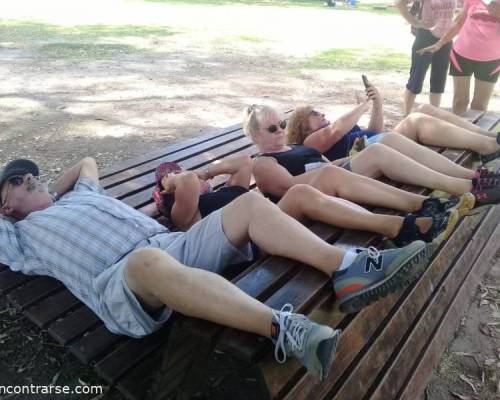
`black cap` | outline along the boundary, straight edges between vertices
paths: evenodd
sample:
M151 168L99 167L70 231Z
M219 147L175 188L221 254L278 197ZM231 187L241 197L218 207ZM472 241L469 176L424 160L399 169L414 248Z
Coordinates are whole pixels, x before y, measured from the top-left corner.
M5 167L2 172L0 176L0 190L8 178L17 175L25 175L30 173L34 176L39 176L39 170L37 165L33 162L29 160L25 159L17 159L9 162Z

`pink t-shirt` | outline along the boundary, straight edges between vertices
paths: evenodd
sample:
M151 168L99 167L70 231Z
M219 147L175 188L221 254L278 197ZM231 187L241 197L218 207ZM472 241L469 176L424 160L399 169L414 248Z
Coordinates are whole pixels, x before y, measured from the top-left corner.
M430 31L435 37L440 38L448 31L452 24L455 10L457 6L457 0L423 0L423 5L421 18L424 23L432 26Z
M488 13L486 5L482 0L464 0L464 9L467 14L466 20L453 47L456 52L463 57L477 61L490 61L500 59L500 22Z

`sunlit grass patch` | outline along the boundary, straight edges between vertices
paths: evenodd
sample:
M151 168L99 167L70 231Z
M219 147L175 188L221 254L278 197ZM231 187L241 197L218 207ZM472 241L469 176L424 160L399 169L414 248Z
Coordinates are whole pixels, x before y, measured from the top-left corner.
M361 70L367 71L370 70L401 71L409 69L410 63L410 58L408 54L396 52L383 48L346 49L342 48L338 49L330 49L322 52L304 61L302 66L306 68L325 69L338 69Z
M269 40L266 39L261 37L260 37L245 35L240 35L235 38L241 41L256 43L263 43Z
M112 44L98 43L94 44L86 43L51 43L40 46L39 51L47 57L62 58L84 58L88 59L111 58L120 55L136 53L140 52L142 50L133 46L124 44Z
M162 26L151 26L129 25L118 26L102 25L88 25L66 26L47 24L35 22L23 22L0 20L0 42L22 42L45 41L57 39L66 40L76 40L106 38L115 37L115 38L132 37L163 37L171 35L175 33L170 28Z

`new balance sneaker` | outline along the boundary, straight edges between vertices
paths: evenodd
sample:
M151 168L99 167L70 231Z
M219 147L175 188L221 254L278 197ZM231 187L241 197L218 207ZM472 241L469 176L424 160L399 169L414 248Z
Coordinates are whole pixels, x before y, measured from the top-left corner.
M497 204L500 200L500 186L498 185L490 184L493 182L486 180L488 179L482 180L473 179L473 188L472 192L475 197L477 205Z
M327 377L336 351L341 332L339 329L335 330L328 326L318 324L310 320L303 315L292 313L293 309L292 304L285 304L280 311L273 311L273 322L279 326L279 330L278 337L274 340L275 346L275 358L277 362L284 363L288 357L293 356L315 377L322 381Z
M342 271L337 271L332 274L332 284L337 297L340 301L339 307L342 312L353 313L400 288L405 287L414 281L423 271L427 261L427 251L426 244L422 241L415 241L404 248L379 251L372 247L360 252L351 265Z
M448 238L459 220L459 212L455 209L451 209L445 212L432 215L432 223L429 229L423 233L422 233L416 222L418 216L410 214L404 218L402 227L397 237L392 240L397 247L402 247L407 245L416 240L422 240L426 242L431 242L440 243Z
M459 213L459 217L463 216L469 212L470 210L474 208L476 200L475 196L472 193L468 192L463 194L459 197L455 196L449 197L451 199L430 197L423 201L421 209L414 214L421 217L431 217L436 214L443 213L451 209L456 209Z

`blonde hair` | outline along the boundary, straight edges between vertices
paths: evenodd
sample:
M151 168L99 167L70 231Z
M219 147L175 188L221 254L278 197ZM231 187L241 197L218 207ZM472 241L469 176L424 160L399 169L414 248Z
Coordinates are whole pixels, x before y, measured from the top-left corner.
M246 107L243 111L243 122L242 124L244 133L248 136L252 137L256 133L261 129L260 123L262 119L277 113L271 106L254 104Z
M312 106L309 105L297 107L288 120L286 132L287 132L287 144L302 144L309 133L310 133L311 129L309 122L309 117L313 108Z

